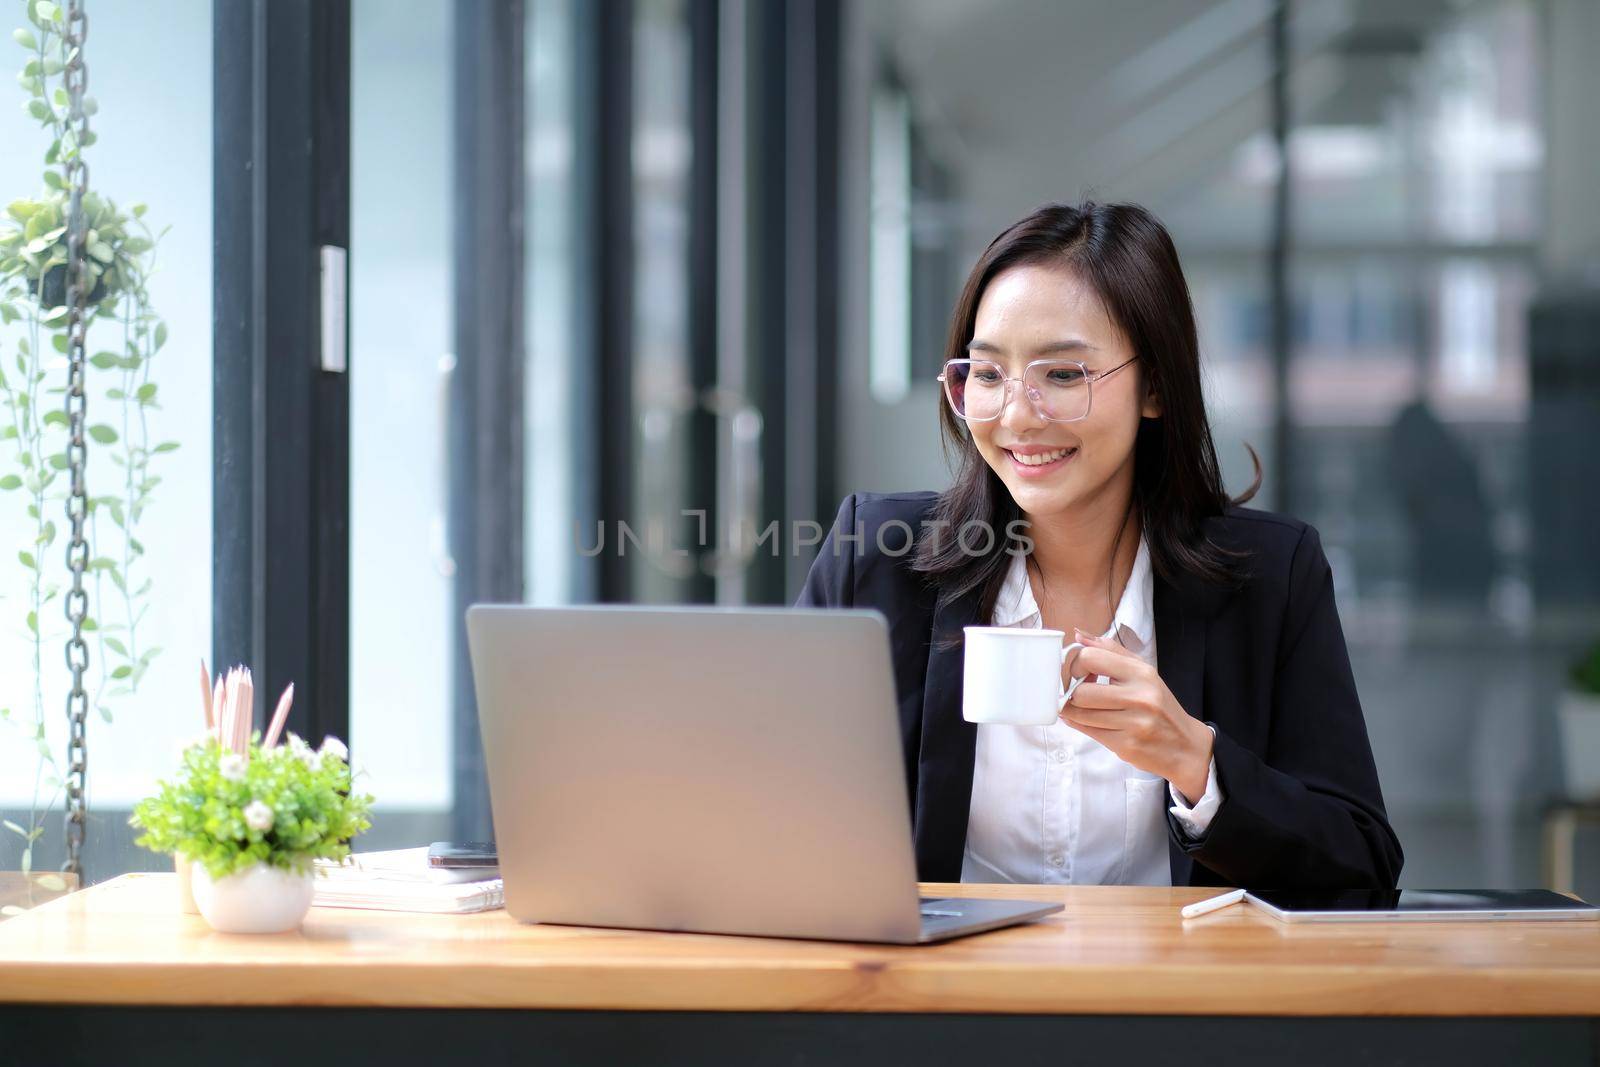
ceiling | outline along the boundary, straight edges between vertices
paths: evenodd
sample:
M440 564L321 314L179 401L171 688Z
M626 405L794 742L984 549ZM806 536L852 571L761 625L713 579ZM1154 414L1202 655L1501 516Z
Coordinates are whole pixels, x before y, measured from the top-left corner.
M1272 0L863 0L864 20L879 54L907 86L914 114L933 154L954 171L961 197L945 214L958 228L957 246L980 244L1027 207L1049 200L1094 198L1143 201L1159 212L1175 211L1225 165L1247 139L1270 127ZM1442 0L1303 0L1290 6L1291 98L1296 123L1367 124L1381 121L1387 101L1402 89L1426 36L1469 4Z

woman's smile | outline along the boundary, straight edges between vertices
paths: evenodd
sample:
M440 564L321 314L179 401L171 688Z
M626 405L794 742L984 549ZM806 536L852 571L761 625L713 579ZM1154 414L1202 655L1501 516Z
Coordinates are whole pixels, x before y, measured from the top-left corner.
M1004 449L1015 472L1021 477L1032 478L1045 477L1066 467L1078 453L1078 448L1074 446L1015 445Z

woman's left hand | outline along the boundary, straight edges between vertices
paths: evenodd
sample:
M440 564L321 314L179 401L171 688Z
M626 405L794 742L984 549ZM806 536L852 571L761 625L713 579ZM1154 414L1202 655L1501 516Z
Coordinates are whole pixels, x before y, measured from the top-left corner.
M1214 736L1207 726L1189 715L1177 702L1155 668L1116 643L1075 631L1074 639L1085 646L1070 666L1073 676L1108 676L1109 684L1081 683L1061 713L1062 721L1104 745L1126 763L1164 778L1193 804L1204 794L1212 755Z

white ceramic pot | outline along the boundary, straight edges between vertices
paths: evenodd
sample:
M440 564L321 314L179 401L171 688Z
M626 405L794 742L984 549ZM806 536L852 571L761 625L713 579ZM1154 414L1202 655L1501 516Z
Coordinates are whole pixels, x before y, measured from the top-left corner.
M314 874L310 871L296 873L263 864L214 880L202 864L194 864L192 876L193 894L200 913L215 930L231 933L277 933L297 929L311 905L314 891Z
M1600 798L1600 696L1568 690L1563 692L1559 706L1560 741L1565 774L1566 795L1575 800L1589 800Z

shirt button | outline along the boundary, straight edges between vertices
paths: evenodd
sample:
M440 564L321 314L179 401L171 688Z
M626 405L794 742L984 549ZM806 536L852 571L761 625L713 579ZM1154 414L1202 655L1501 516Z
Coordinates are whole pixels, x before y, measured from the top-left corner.
M1051 756L1052 761L1059 764L1065 761L1065 751L1058 749L1052 751Z
M1064 856L1060 854L1054 854L1049 857L1049 861L1052 866L1058 868L1064 866Z

